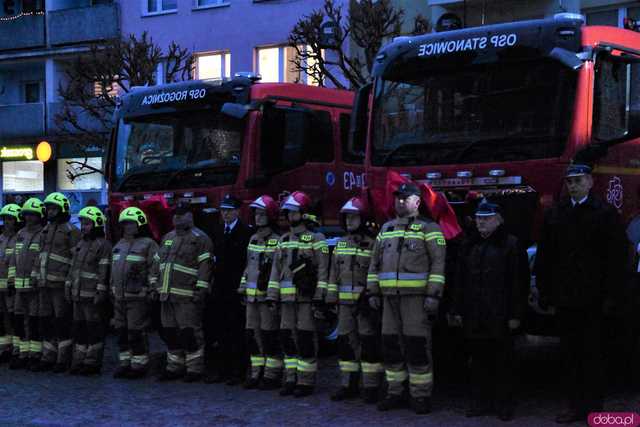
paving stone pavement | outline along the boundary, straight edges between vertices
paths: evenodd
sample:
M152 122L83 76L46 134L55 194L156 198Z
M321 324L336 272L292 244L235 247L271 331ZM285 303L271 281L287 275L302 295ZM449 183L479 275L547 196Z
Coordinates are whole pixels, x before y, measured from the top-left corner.
M328 396L338 380L335 358L322 359L319 384L316 395L304 399L282 398L276 392L246 391L237 386L173 383L157 383L151 377L138 381L111 379L116 359L115 341L111 337L108 342L104 373L101 377L85 378L60 374L11 371L4 365L0 367L0 426L249 426L326 426L330 425L351 426L494 426L503 424L492 416L466 420L464 413L468 403L463 386L439 387L434 396L434 412L428 416L417 416L406 409L383 413L359 401L331 402ZM534 351L528 351L519 383L517 398L519 402L516 414L517 418L508 425L540 427L553 424L554 415L563 408L561 394L548 367L555 365L556 350L553 345L533 343ZM607 401L607 410L640 411L640 394L629 391L614 391ZM152 337L152 352L162 352L162 345L158 338ZM532 365L540 367L539 372L530 369Z

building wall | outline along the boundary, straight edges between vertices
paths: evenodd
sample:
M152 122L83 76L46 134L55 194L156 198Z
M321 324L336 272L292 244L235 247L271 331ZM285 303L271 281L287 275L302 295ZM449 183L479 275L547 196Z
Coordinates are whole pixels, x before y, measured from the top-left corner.
M231 52L230 73L256 70L255 48L263 46L285 45L290 31L299 19L322 5L321 0L267 1L241 0L230 0L223 6L204 9L194 8L194 0L177 0L177 10L169 13L154 15L145 14L144 7L148 0L121 0L122 33L140 35L146 30L157 44L164 48L173 41L195 53L220 52Z

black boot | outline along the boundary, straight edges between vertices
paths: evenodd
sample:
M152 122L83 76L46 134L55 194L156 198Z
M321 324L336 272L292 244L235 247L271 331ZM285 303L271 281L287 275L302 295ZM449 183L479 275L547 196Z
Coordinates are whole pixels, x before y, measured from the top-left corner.
M19 370L26 369L27 367L27 359L25 358L21 358L17 356L14 356L11 361L9 365L9 369L12 370Z
M72 375L80 375L84 368L84 366L79 364L75 364L77 365L72 365L71 369L69 370L69 374Z
M50 362L46 362L41 360L33 359L32 360L29 364L29 370L33 372L43 372L50 371L54 368L54 364Z
M280 396L286 396L293 395L296 385L294 382L285 382L282 389L280 391Z
M0 355L0 364L2 364L10 362L12 356L10 352L6 351Z
M250 377L244 382L243 387L245 389L254 389L258 387L260 382L259 378L256 378Z
M192 383L201 381L203 377L203 375L199 373L192 372L188 372L183 378L183 382L188 383Z
M411 398L410 402L411 406L414 412L419 415L425 415L431 413L431 399L428 397L421 397L417 398Z
M335 393L331 395L331 401L341 401L346 399L355 398L359 396L359 392L358 388L359 384L359 377L358 373L351 373L349 377L349 385L346 387L340 387Z
M80 375L85 376L93 376L100 375L101 373L101 366L97 365L93 366L84 366L79 373Z
M129 366L119 366L116 370L113 375L113 378L118 379L120 379L127 378L131 369Z
M281 381L277 380L278 379L267 378L263 378L262 381L259 386L259 389L264 391L273 390L277 389L281 387Z
M156 381L160 382L164 382L177 380L183 377L185 375L181 372L176 372L168 370L164 370L156 379Z
M126 378L134 380L143 378L145 377L147 372L146 369L130 369Z
M367 387L369 388L363 388L363 398L365 403L372 404L378 402L380 393L378 388Z
M314 387L313 386L305 385L297 385L294 390L293 395L297 398L306 397L312 395L314 391Z
M397 409L404 407L406 403L406 399L401 395L388 395L377 404L377 409L380 411L386 411L390 410Z
M52 371L54 373L63 373L67 371L68 369L68 365L65 363L59 363L54 365Z

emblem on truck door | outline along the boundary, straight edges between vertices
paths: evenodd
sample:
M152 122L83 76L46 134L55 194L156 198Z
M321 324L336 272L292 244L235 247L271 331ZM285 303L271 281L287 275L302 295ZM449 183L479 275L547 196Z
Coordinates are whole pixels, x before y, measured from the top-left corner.
M610 179L609 184L607 191L606 197L608 202L609 203L618 209L621 209L623 204L623 186L620 177L615 176Z

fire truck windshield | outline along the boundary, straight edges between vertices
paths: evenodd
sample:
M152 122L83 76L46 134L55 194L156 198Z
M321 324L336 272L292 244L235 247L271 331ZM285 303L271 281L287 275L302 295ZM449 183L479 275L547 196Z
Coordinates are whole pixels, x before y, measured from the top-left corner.
M240 165L244 125L243 121L235 119L210 111L192 111L119 120L115 164L115 186L120 191L177 189L229 184L235 182Z
M433 165L522 160L557 157L562 153L570 130L576 85L576 72L547 57L512 62L502 61L482 64L433 68L419 60L403 62L393 65L376 83L376 97L374 105L372 164L379 166Z

